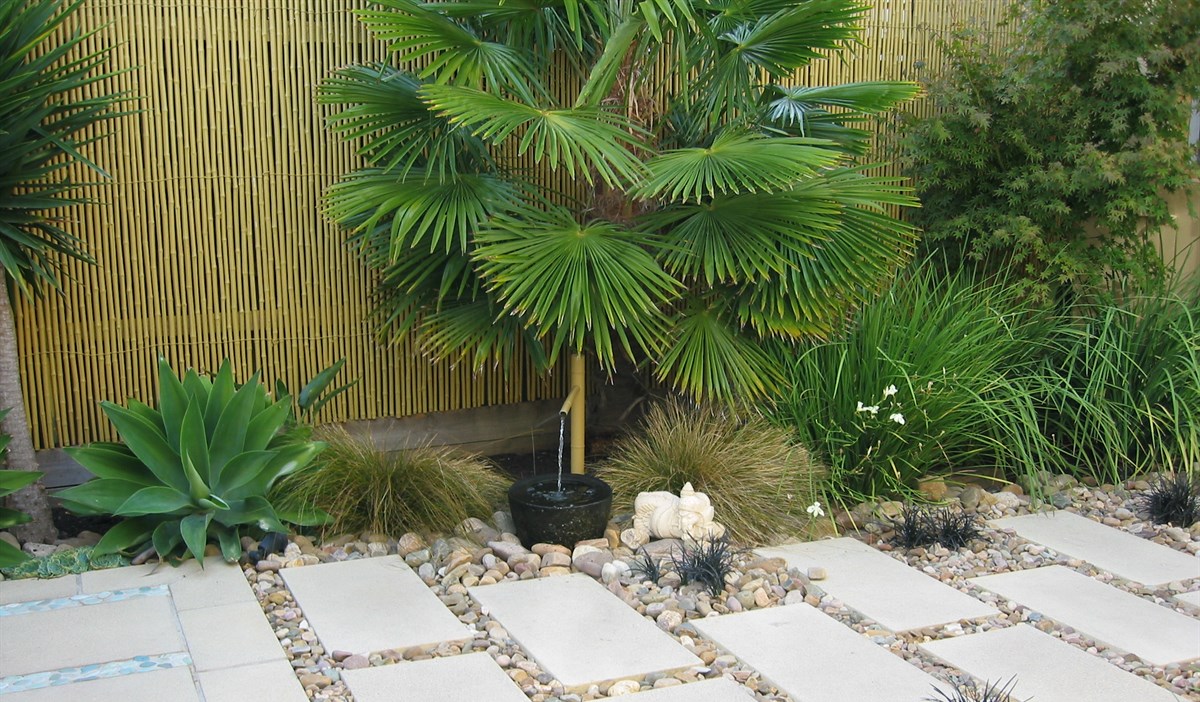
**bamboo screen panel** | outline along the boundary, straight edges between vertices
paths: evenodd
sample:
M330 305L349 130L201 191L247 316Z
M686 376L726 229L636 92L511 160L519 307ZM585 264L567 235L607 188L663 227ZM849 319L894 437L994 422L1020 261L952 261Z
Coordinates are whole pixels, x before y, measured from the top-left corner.
M260 368L268 383L280 378L294 390L337 358L347 357L343 378L361 381L326 409L321 420L373 419L553 397L563 394L563 372L540 378L524 367L508 373L431 363L410 345L380 347L366 322L370 285L365 269L320 212L320 195L337 177L360 165L352 149L327 135L313 94L320 79L337 66L382 57L382 52L351 15L355 0L87 0L74 20L80 28L104 28L89 40L89 49L114 46L111 68L124 71L106 86L137 96L141 112L121 119L88 153L111 174L111 181L91 191L101 202L77 210L74 227L99 263L95 266L70 264L63 294L15 306L26 402L36 446L43 448L115 438L96 403L133 397L151 402L157 393L156 358L162 354L177 368L214 369L228 356L241 380ZM848 60L819 62L800 81L815 84L875 79L917 79L919 62L933 66L940 60L935 38L952 23L975 20L994 25L1000 5L990 0L881 0L865 24L864 45Z

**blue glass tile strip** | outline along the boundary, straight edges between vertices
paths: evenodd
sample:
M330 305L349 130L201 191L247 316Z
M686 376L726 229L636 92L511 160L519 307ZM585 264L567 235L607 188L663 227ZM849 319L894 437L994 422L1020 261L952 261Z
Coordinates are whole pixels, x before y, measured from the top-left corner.
M15 603L0 606L0 617L55 610L74 607L85 606L145 597L166 596L170 595L168 585L156 585L90 594L78 595L66 598Z
M11 676L0 678L0 696L12 693L104 678L109 678L172 668L189 666L192 662L189 655L185 652L148 656L138 656L132 659L28 674Z

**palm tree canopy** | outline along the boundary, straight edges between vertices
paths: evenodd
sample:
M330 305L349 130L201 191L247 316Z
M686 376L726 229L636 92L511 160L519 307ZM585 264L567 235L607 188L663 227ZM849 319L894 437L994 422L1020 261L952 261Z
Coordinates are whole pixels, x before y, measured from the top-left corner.
M609 369L621 355L653 364L659 376L699 398L769 393L781 376L764 346L834 333L855 307L872 296L910 255L915 233L894 214L915 203L904 185L853 161L870 149L866 121L915 96L916 85L889 81L818 87L795 84L796 71L852 45L867 7L853 0L657 0L630 4L587 0L379 0L359 18L392 52L389 64L341 68L322 83L318 95L337 134L355 143L367 164L329 189L325 211L378 274L376 329L388 341L416 334L430 353L482 364L528 353L540 364L551 364L561 353L589 350Z

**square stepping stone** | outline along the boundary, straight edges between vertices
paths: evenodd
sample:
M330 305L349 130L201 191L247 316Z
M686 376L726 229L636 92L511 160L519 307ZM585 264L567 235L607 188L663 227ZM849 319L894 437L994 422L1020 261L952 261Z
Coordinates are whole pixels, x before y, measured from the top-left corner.
M342 675L357 702L396 702L398 691L403 691L403 698L429 702L528 702L528 698L487 653L472 653L463 655L400 663L390 665L342 671Z
M747 702L755 699L747 688L726 678L716 678L637 693L625 697L630 702Z
M284 569L279 572L327 651L341 650L355 653L364 653L422 645L469 640L474 634L454 616L398 555Z
M179 619L195 669L201 672L216 670L255 663L286 662L286 654L257 602L242 602L179 612Z
M166 597L143 597L113 602L0 617L0 677L130 659L136 656L186 651L170 599Z
M1200 591L1194 591L1192 592L1182 593L1174 596L1175 599L1181 602L1189 605L1200 610Z
M701 633L750 666L798 702L916 702L935 694L935 687L944 687L938 680L806 603L694 620L693 624Z
M492 614L542 667L568 688L575 689L594 683L702 665L702 661L591 578L583 574L524 580L469 588L470 595Z
M1078 573L1068 568L1058 565L973 578L971 582L1016 602L1111 646L1136 655L1144 661L1157 665L1200 658L1200 620L1184 615Z
M755 550L761 556L784 558L790 566L804 570L817 565L827 570L827 578L816 583L823 590L883 626L896 632L990 616L998 613L995 608L955 589L855 539L839 538Z
M1159 585L1174 581L1200 577L1200 555L1190 555L1139 537L1119 529L1107 526L1070 512L1060 511L1018 516L988 521L991 526L1002 529L1012 529L1021 537L1053 549L1065 555L1085 561L1121 577L1145 585Z
M6 580L0 581L0 605L65 598L78 594L79 590L78 575L69 575L52 579L39 579L35 578L16 580Z
M4 702L201 702L188 667L180 667L70 683L4 694ZM253 698L261 699L256 689ZM217 702L210 697L206 702ZM246 699L245 690L241 699Z
M268 663L261 663L221 669L208 672L199 672L197 676L206 702L246 702L249 698L256 702L308 702L308 698L297 677L295 672L285 659Z
M1042 702L1132 702L1177 702L1178 698L1170 692L1119 668L1101 659L1025 624L925 643L920 646L934 656L982 681L1006 683L1015 675L1014 699Z

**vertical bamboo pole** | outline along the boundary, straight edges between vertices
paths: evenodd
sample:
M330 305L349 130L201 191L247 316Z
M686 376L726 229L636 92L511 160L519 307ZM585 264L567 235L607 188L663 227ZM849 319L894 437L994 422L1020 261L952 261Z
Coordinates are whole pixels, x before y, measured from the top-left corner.
M585 431L586 381L584 357L578 353L572 355L570 360L571 391L574 396L574 402L570 412L571 424L571 474L584 474L585 442Z

